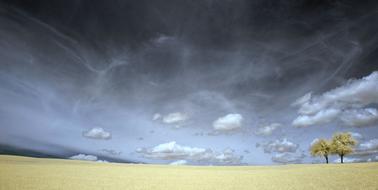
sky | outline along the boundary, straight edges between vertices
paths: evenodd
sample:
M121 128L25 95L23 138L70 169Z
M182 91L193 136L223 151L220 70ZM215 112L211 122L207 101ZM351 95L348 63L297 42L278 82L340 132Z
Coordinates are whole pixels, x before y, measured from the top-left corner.
M349 132L358 142L355 148L355 153L345 158L347 162L378 161L378 2L370 0L364 2L340 0L305 1L243 0L200 1L178 0L135 1L59 0L1 0L0 5L0 153L6 153L108 162L134 162L181 165L263 165L297 163L314 163L325 162L322 158L310 157L309 148L317 138L330 138L336 132ZM337 162L338 157L332 156L330 160Z

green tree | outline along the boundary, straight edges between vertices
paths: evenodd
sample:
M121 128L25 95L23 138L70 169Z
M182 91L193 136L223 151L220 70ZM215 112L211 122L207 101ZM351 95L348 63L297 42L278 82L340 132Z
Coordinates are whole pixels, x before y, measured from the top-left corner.
M311 147L310 151L312 156L321 156L325 158L327 165L328 163L328 157L331 152L331 142L327 140L323 139L320 139L314 143Z
M342 164L343 162L343 160L344 156L353 152L353 148L357 143L357 141L352 137L350 133L338 133L333 136L331 144L331 152L340 156L341 162Z

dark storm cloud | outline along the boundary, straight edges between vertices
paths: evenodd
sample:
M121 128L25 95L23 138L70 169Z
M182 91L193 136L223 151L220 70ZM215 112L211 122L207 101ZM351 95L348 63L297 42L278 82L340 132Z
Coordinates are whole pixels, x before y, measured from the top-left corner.
M94 155L104 153L98 150L110 150L123 153L121 158L144 159L131 154L127 155L138 147L150 147L157 144L182 140L180 143L193 147L209 147L219 150L232 145L241 152L263 138L282 139L287 137L304 148L318 135L328 135L338 129L333 127L326 129L293 129L290 124L296 116L296 109L289 106L296 100L311 91L315 94L321 94L345 83L347 79L367 76L378 69L377 60L378 7L374 0L362 3L355 1L211 1L93 1L89 0L67 1L35 1L5 0L0 5L0 57L2 61L0 67L0 111L1 123L0 143L21 146L28 141L13 141L11 137L39 139L47 144L54 144L66 147L76 147L75 152ZM194 136L190 134L213 134L213 122L230 114L239 114L243 121L237 124L242 129L229 134L203 135ZM81 137L83 133L100 128L111 132L111 139L100 141ZM271 158L252 148L250 162L263 163ZM185 122L179 127L165 127L173 123L163 121L170 116L185 116ZM290 154L283 154L276 158L291 161ZM161 114L162 120L152 121L155 113ZM46 149L58 150L52 147Z

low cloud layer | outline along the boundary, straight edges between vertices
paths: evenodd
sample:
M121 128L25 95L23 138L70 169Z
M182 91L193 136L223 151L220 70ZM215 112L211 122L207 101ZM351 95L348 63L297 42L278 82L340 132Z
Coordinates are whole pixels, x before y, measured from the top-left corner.
M104 163L108 163L108 161L104 160L98 160L98 157L93 155L79 154L77 155L76 155L69 157L69 159L76 160L91 161L101 162Z
M115 150L111 149L101 149L100 151L107 154L112 155L119 155L123 152Z
M69 159L78 160L94 161L97 161L98 157L97 159L97 156L91 155L81 154L77 154L79 155L76 155L69 157Z
M278 153L293 152L291 153L296 152L296 151L299 147L299 145L294 143L290 141L285 138L281 140L279 140L271 141L263 145L264 152L267 153L277 152Z
M378 139L372 139L368 141L360 144L358 148L360 148L357 150L364 151L378 151Z
M376 161L376 159L374 158L359 158L349 157L345 157L344 159L343 157L343 162L346 163L352 163L367 162ZM340 160L342 159L338 158L334 160L333 163L339 163L342 161Z
M174 140L173 142L163 143L151 148L138 148L135 152L142 154L146 158L150 159L169 160L184 160L193 162L201 164L201 163L206 164L217 164L221 165L226 164L240 164L242 157L235 155L234 150L230 149L226 149L221 152L216 152L210 149L201 148L195 147L185 146L177 144Z
M188 162L185 160L176 160L178 161L171 162L170 165L177 165L175 166L180 165L186 165Z
M378 119L378 113L377 109L373 108L365 108L363 109L352 109L344 111L341 116L341 120L345 125L357 127L362 126L367 126L371 124L377 123Z
M371 106L378 103L378 72L376 71L369 75L360 79L349 80L345 85L339 87L324 93L318 96L314 96L310 93L300 98L291 105L299 107L298 113L301 114L291 123L296 127L301 127L326 124L335 121L340 121L345 125L358 127L371 125L378 122L378 114L377 109Z
M371 139L363 142L359 142L359 143L352 154L355 157L363 160L364 159L375 158L373 157L378 155L378 139ZM361 141L362 139L358 140Z
M273 162L284 164L293 163L301 163L303 158L306 156L302 153L296 153L286 152L284 153L278 153L276 154L271 158Z
M105 131L104 129L100 127L95 127L97 128L93 128L87 131L83 132L83 136L87 138L94 139L104 140L108 140L112 137L110 132Z
M242 115L238 114L229 114L227 115L219 118L213 122L213 129L217 131L231 131L239 129L242 127L242 123L243 119Z

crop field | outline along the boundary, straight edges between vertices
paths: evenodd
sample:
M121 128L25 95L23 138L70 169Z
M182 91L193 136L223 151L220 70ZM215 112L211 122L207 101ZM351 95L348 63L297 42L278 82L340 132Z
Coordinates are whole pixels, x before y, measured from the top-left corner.
M79 190L115 189L132 190L152 189L157 190L185 190L189 189L202 190L220 190L224 189L233 190L272 189L344 189L378 189L378 163L340 164L308 164L273 166L180 166L156 165L102 163L54 159L45 159L0 155L0 190L52 190L56 189Z

